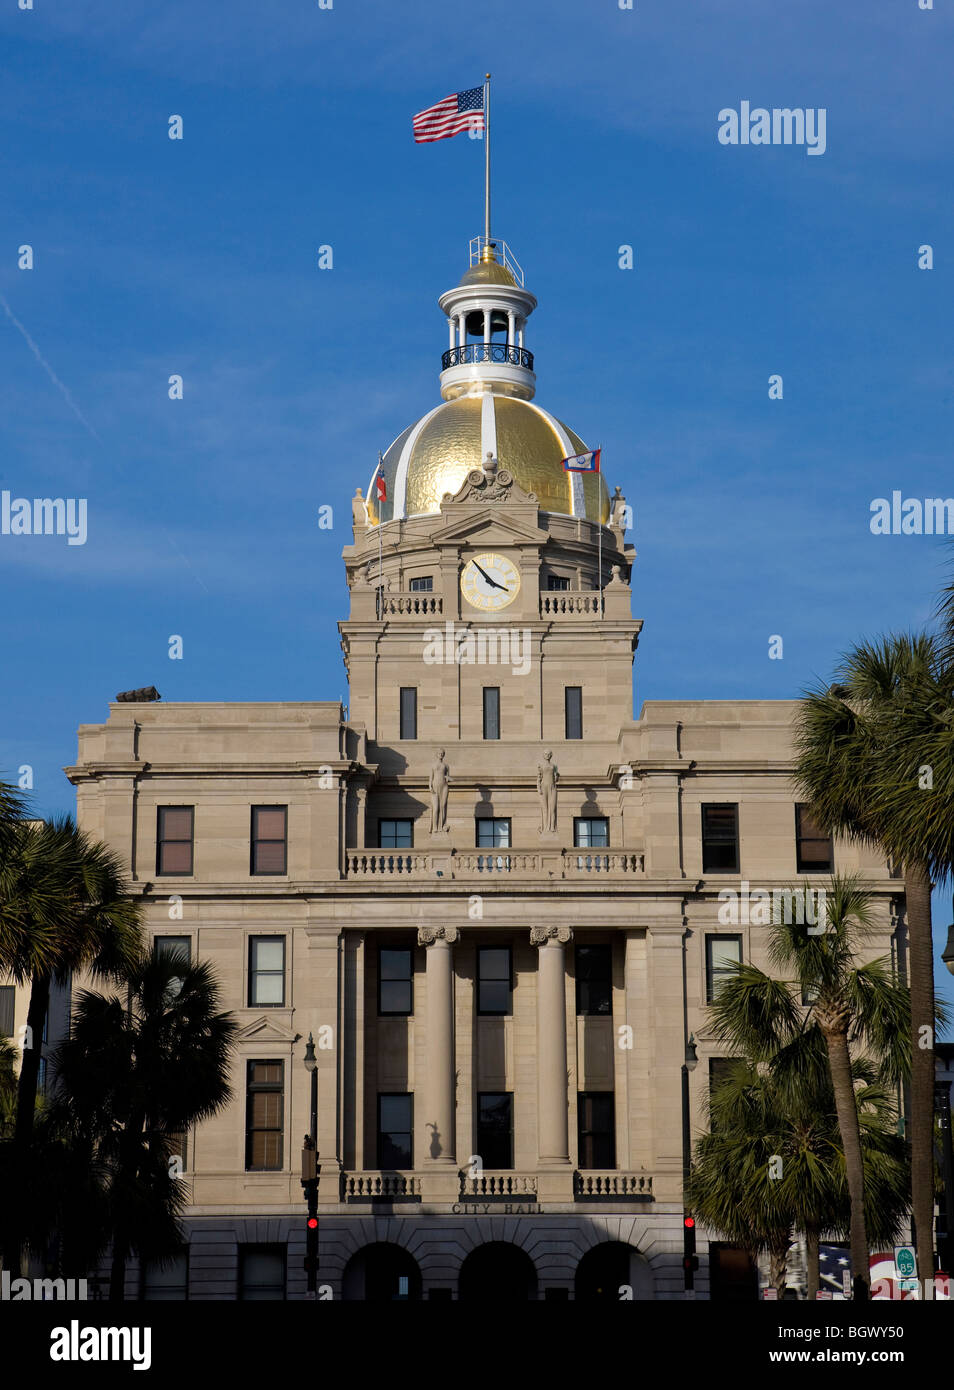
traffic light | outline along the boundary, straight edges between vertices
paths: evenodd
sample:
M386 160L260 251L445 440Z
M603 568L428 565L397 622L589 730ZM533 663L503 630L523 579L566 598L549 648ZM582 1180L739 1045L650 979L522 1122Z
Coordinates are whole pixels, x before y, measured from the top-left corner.
M699 1266L699 1261L695 1252L696 1246L696 1233L694 1216L685 1215L683 1224L684 1230L684 1252L683 1256L684 1288L690 1291L694 1286L694 1272Z

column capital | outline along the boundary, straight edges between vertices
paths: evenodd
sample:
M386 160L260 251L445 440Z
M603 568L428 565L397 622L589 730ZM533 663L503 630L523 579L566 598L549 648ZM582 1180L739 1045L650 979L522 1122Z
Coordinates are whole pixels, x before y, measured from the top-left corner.
M573 940L573 929L567 926L535 926L530 928L530 941L533 946L544 946L553 941L564 945Z
M429 926L419 926L417 936L418 946L429 946L438 941L443 941L450 945L455 944L459 939L459 929L455 926L442 926L433 927Z

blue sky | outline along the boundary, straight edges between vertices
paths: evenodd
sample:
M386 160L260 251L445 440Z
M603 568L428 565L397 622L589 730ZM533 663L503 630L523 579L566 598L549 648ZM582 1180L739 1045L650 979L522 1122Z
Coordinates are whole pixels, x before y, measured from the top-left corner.
M617 5L616 0L486 0L477 8L430 2L283 0L71 1L31 11L5 7L0 23L7 63L0 99L0 363L0 485L16 495L88 498L89 541L1 537L0 768L33 765L40 811L70 810L76 725L102 719L117 690L155 683L167 700L329 699L346 693L335 622L346 608L340 549L350 538L350 495L394 436L434 403L446 329L435 298L459 278L482 217L482 148L465 137L416 147L411 114L493 71L494 231L512 244L541 303L528 328L541 403L602 449L608 483L621 483L635 511L634 612L646 621L635 666L636 709L646 698L794 697L860 635L926 623L953 551L937 536L871 536L868 506L876 496L954 494L952 313L952 9L906 3L765 5L762 0ZM720 145L717 113L741 103L827 109L827 149ZM167 399L169 374L184 376L184 400ZM934 246L935 269L918 270L917 247ZM34 247L35 269L17 269L17 247ZM634 246L635 270L618 269L619 245ZM769 635L784 636L784 660L768 660ZM320 244L334 247L334 270L318 271ZM167 659L169 635L183 636L184 660ZM321 505L334 506L335 529L317 529ZM771 374L784 376L784 400L768 400ZM183 116L184 140L167 139L170 115ZM939 950L951 906L938 900Z

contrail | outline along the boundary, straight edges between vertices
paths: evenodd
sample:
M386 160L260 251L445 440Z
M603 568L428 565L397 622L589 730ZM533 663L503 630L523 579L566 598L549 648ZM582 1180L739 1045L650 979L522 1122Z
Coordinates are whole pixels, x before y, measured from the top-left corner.
M97 442L102 444L102 440L80 410L68 389L60 380L42 355L38 347L26 329L13 313L5 298L0 293L0 304L9 319L21 334L38 362L59 391L70 408L86 429Z

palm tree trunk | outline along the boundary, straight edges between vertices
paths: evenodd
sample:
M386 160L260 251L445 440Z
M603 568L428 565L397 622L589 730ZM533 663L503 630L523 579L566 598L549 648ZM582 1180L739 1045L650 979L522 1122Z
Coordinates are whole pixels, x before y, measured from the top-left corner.
M905 887L910 961L911 1031L910 1128L912 1207L916 1228L918 1276L926 1299L933 1296L934 1253L934 1092L935 1074L934 1029L935 1015L930 877L924 864L905 865Z
M823 1028L828 1054L838 1123L845 1160L850 1207L850 1245L856 1296L866 1298L869 1285L869 1258L864 1209L864 1173L859 1124L846 1028L827 1029Z
M818 1227L810 1223L806 1223L805 1237L806 1245L806 1295L808 1300L815 1300L819 1287L820 1280L819 1273L819 1251L820 1239Z
M777 1291L778 1300L781 1300L786 1285L787 1267L787 1257L790 1241L786 1238L785 1244L770 1249L770 1269L769 1282Z
M50 998L51 979L50 975L37 975L33 977L27 1018L28 1036L31 1046L23 1048L17 1094L17 1108L14 1140L15 1152L19 1160L24 1162L32 1140L40 1064L42 1057L42 1039Z
M36 1099L42 1050L42 1037L49 1004L51 980L50 975L35 975L32 980L27 1019L27 1039L30 1043L22 1049L20 1071L17 1088L16 1114L11 1159L14 1174L26 1174L33 1135ZM20 1273L23 1254L21 1224L17 1204L11 1204L9 1221L3 1239L3 1264L14 1276ZM13 1179L19 1186L19 1179Z

